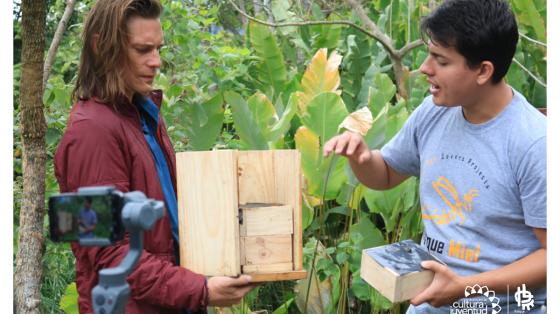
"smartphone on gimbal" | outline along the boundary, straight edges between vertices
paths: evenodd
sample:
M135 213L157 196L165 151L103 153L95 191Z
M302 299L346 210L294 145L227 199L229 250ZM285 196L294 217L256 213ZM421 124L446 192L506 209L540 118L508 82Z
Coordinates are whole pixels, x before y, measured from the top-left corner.
M50 238L56 242L71 242L75 241L81 244L109 245L123 239L125 230L121 218L121 214L124 204L124 200L122 194L111 187L97 187L81 190L76 193L63 193L49 198L48 209L50 228Z

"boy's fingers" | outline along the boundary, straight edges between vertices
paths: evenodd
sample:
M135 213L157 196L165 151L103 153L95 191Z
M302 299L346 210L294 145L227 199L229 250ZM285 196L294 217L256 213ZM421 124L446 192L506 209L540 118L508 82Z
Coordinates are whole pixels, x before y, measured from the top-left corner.
M335 137L330 140L325 144L323 152L324 152L324 157L326 157L333 151L333 147L336 145L337 141L337 137Z
M421 264L422 268L423 268L436 272L444 272L446 268L445 266L435 261L423 261Z
M430 288L431 287L428 287L417 295L412 299L411 298L410 303L416 306L423 303L428 302L429 302L432 297L432 292Z
M343 135L337 142L336 148L335 151L337 154L341 154L344 155L344 152L348 143L348 139L347 137Z
M360 148L361 144L361 138L356 136L352 136L350 139L347 150L347 155L353 155L356 151L356 150Z

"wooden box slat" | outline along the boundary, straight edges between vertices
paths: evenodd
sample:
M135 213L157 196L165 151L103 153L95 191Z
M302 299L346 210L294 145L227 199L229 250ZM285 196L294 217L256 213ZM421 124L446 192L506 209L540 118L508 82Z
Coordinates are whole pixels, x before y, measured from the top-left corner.
M239 231L238 216L237 171L237 151L223 150L222 151L177 153L176 157L177 165L177 175L179 228L181 264L193 271L211 276L222 275L235 276L240 274Z
M291 263L293 258L292 249L292 235L272 235L270 236L259 236L241 237L241 254L245 259L240 261L242 265L257 265L283 263Z
M293 233L293 212L290 205L268 206L262 206L241 207L242 215L242 222L240 225L240 236L256 236L277 235L284 234L288 235Z
M289 262L287 263L264 264L256 265L242 265L242 272L247 274L254 273L267 273L286 272L291 271L293 268L293 263Z

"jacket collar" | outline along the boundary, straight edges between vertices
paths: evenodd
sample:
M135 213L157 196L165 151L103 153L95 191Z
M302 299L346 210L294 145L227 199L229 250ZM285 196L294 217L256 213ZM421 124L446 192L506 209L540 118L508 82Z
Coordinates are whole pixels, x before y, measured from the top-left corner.
M152 90L154 91L150 92L150 97L154 102L158 108L159 109L161 109L161 105L163 97L163 93L161 89L156 89L158 90Z
M105 103L100 100L96 97L92 97L92 100L97 103L107 105L112 107L117 112L127 116L139 116L138 108L132 103L123 95L120 95L118 98L117 104L114 105ZM157 89L151 91L148 96L149 96L159 109L161 109L161 106L163 97L163 93L161 89Z

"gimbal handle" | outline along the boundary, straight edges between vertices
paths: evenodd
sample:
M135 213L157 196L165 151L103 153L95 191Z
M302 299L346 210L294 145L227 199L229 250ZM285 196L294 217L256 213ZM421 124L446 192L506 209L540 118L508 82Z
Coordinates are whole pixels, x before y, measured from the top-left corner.
M93 289L92 294L93 307L96 314L117 314L124 313L125 308L130 292L129 286L125 278L133 271L141 256L143 248L143 232L152 228L157 220L163 217L164 209L163 201L148 200L142 192L136 191L123 194L126 201L121 214L123 223L129 232L129 249L126 256L117 267L103 269L99 271L99 281L97 286Z

